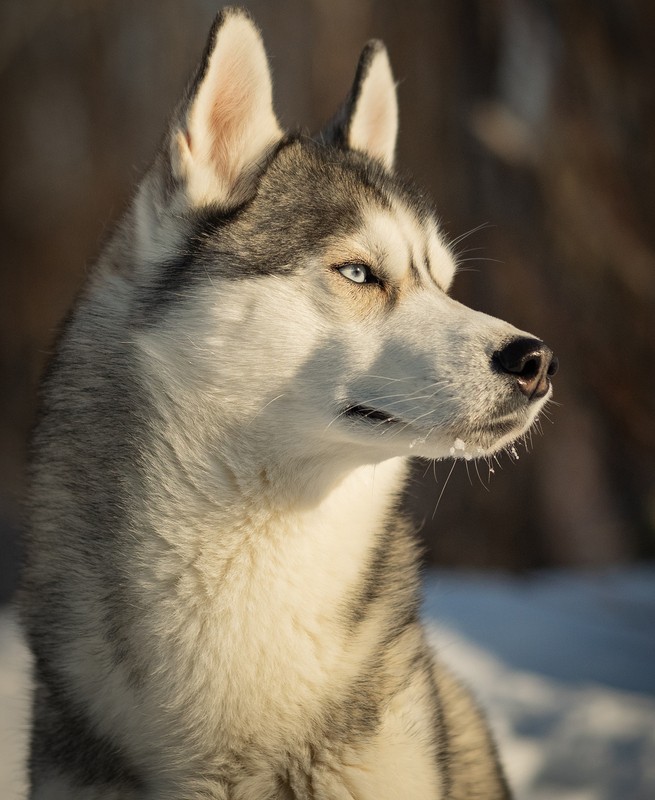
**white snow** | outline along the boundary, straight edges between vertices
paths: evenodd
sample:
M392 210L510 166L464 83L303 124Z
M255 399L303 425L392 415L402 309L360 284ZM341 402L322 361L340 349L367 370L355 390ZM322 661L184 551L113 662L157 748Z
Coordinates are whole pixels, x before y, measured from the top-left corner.
M427 575L424 611L432 638L442 657L464 678L488 712L510 782L518 800L653 800L655 796L655 570L644 569L584 575L551 573L524 579L434 573Z
M633 569L590 575L549 573L524 579L443 573L427 573L424 612L431 636L441 654L470 685L489 714L517 800L649 800L655 799L655 569ZM10 610L0 610L0 799L17 800L23 796L22 762L27 742L27 694L29 659Z
M16 800L23 797L25 784L23 769L23 761L26 750L28 734L28 701L29 669L30 659L17 627L14 614L3 607L0 612L0 797L4 800Z

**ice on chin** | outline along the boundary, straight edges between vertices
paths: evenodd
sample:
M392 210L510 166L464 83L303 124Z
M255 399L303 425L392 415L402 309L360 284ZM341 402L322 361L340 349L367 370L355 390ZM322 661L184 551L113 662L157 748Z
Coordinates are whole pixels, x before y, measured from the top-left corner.
M461 438L456 438L449 450L449 455L456 458L459 457L468 461L485 456L485 451L479 446L475 448L475 452L472 452ZM520 456L514 444L506 448L511 458L518 461ZM419 445L425 444L427 436L415 439L409 443L409 448L413 449ZM490 464L490 472L493 473L494 471Z
M483 450L479 447L476 448L476 452L475 454L469 451L465 442L460 438L456 438L452 446L449 451L451 456L457 456L462 457L466 460L471 460L477 456L478 457L483 455Z
M475 447L475 453L471 452L466 443L460 438L456 438L452 446L449 451L450 455L454 457L461 457L468 461L476 458L485 457L485 451L480 447ZM513 444L505 448L511 458L518 461L520 457L515 445Z

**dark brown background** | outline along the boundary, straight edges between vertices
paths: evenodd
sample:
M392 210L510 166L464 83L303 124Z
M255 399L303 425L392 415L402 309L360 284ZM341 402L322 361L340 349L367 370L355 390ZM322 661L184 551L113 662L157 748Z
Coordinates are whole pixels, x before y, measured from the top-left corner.
M278 111L284 123L315 129L330 116L347 92L361 46L371 36L386 40L399 86L401 117L399 163L430 191L452 238L484 224L459 244L467 270L458 277L454 294L463 301L541 335L558 353L562 366L556 381L556 401L532 447L516 464L504 456L488 482L488 468L458 464L435 511L450 465L419 466L409 496L425 535L429 558L440 564L522 570L548 565L603 566L655 556L655 93L655 4L650 0L412 0L404 3L387 0L263 0L247 3L263 30L273 67ZM201 51L217 6L203 0L60 0L4 0L0 6L0 233L0 538L3 594L9 595L15 575L16 536L25 444L33 413L36 382L53 335L101 241L155 148L166 118Z

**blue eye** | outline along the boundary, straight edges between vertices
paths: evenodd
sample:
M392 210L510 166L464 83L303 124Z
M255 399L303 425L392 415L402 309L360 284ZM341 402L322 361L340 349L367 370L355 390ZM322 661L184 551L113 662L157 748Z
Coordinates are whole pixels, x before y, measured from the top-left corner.
M353 263L343 265L337 268L340 273L346 278L351 281L358 284L371 283L377 283L378 281L371 272L369 267L361 263Z

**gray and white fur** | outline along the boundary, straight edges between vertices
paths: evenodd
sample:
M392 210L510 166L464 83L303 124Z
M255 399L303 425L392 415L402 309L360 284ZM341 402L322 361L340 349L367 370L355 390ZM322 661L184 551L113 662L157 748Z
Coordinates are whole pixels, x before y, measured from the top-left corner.
M487 457L526 432L550 395L555 362L546 345L506 323L467 308L448 297L455 261L425 198L393 172L398 106L385 46L371 41L364 50L350 96L330 125L316 138L282 133L273 110L269 68L259 33L245 11L227 8L216 18L203 59L154 160L65 323L42 387L40 415L34 436L29 519L21 610L35 664L29 798L44 800L447 800L510 797L486 724L470 695L433 656L420 623L416 541L398 509L409 458Z

